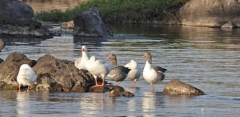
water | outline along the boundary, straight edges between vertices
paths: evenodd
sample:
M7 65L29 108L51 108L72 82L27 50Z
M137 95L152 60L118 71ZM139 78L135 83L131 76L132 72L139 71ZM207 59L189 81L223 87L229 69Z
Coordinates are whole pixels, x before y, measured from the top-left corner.
M163 116L194 117L198 116L202 117L239 116L240 100L240 71L240 29L218 29L195 27L187 27L165 26L160 27L154 26L134 26L136 25L118 27L109 25L114 35L114 39L86 39L76 38L66 35L49 39L30 39L22 38L2 37L7 44L0 54L0 58L5 59L11 52L15 52L25 54L28 58L36 60L40 57L46 54L50 54L59 59L65 59L73 61L81 55L80 49L82 45L87 45L89 56L94 55L98 58L105 60L110 53L114 53L118 56L118 65L124 65L132 59L136 60L143 69L146 60L142 57L145 52L150 52L153 57L153 64L162 66L168 69L166 79L162 82L155 85L155 92L151 92L151 86L141 77L136 84L136 88L131 87L132 81L128 80L121 83L125 90L135 93L135 97L109 97L107 92L103 94L93 93L81 93L73 92L69 93L63 92L58 93L32 92L0 91L0 116L94 116ZM173 79L178 79L184 82L192 85L204 91L207 95L197 96L162 95L161 93L168 82ZM116 82L108 81L116 84Z

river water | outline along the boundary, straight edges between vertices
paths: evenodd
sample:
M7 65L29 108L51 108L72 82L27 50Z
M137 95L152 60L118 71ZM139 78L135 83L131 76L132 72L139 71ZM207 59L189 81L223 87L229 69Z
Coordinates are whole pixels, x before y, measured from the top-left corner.
M89 56L94 55L98 58L105 60L109 54L114 53L118 56L118 65L124 65L132 59L136 60L143 69L146 60L142 57L145 52L150 52L153 57L153 64L168 68L165 80L160 83L155 85L155 92L151 92L151 86L141 76L140 80L136 83L136 88L131 87L132 80L124 80L121 84L126 90L134 93L135 97L109 97L107 93L83 93L73 92L69 93L63 92L54 93L38 92L34 92L0 91L0 116L25 116L29 117L38 116L133 116L162 116L167 117L171 116L184 117L194 117L198 116L205 117L217 117L240 116L240 79L240 29L217 29L200 27L156 26L138 26L134 25L126 26L109 26L114 35L113 39L89 39L75 38L68 35L64 35L48 39L41 39L37 38L31 39L24 38L2 37L7 44L0 54L0 58L5 60L8 55L13 52L24 54L29 58L36 60L40 57L46 54L50 54L59 59L65 59L73 61L81 55L80 49L82 45L87 45ZM194 86L204 91L206 95L198 96L190 96L162 95L161 93L168 82L173 79L177 79ZM108 81L116 84L116 82Z

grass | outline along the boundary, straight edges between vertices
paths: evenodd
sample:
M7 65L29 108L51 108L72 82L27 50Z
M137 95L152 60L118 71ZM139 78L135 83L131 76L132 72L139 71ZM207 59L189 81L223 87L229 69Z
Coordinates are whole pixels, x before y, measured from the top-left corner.
M89 0L88 2L80 4L74 8L63 11L57 9L48 11L43 11L35 14L35 17L40 20L47 21L56 22L60 22L72 20L75 14L80 13L94 7L98 8L101 12L103 18L106 23L114 24L133 23L150 23L154 21L160 21L162 20L170 14L175 15L175 14L179 8L189 0Z

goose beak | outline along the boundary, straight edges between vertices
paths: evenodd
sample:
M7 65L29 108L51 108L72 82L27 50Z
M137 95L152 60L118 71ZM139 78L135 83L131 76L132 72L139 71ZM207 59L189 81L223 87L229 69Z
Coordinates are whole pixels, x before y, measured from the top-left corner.
M109 60L111 60L111 55L110 55L106 58Z
M83 48L80 50L83 52L86 50Z
M147 55L145 54L144 53L143 58L146 58Z

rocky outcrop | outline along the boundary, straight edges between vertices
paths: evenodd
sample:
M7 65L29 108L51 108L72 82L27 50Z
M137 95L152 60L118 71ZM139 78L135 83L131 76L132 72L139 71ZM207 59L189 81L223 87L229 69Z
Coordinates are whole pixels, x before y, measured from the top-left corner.
M104 23L102 19L100 11L96 8L92 8L80 14L76 14L74 17L74 30L73 34L76 36L89 37L112 37L112 33L109 31L107 27Z
M17 36L21 35L22 36L32 36L43 37L47 37L51 36L48 29L47 28L42 26L41 23L34 19L34 12L32 8L24 3L17 0L1 0L0 3L0 34L4 34Z
M37 76L38 76L37 79L39 83L40 84L36 86L38 90L39 89L44 89L44 87L46 87L51 88L46 90L53 91L54 91L52 88L58 89L55 91L63 91L68 92L70 91L85 92L89 89L88 88L94 85L94 79L91 75L91 74L84 70L79 70L75 67L73 62L65 60L60 60L50 55L45 55L37 60L37 63L33 68Z
M180 81L181 80L175 79L174 79L170 81L165 87L162 93L164 94L177 95L204 95L204 92L199 89L197 89L197 88L185 83Z
M215 27L229 27L231 28L240 27L240 5L238 1L236 0L191 0L183 6L179 11L180 20L181 24L186 25L198 26Z
M35 73L37 77L35 84L31 87L31 90L35 91L52 92L87 92L104 93L113 90L122 94L122 96L133 96L133 94L129 92L126 92L123 87L118 86L106 85L103 87L91 87L95 85L95 80L93 76L86 70L79 70L75 67L74 62L66 60L61 60L54 57L50 55L45 55L41 57L36 61L35 60L31 60L24 55L13 52L7 57L5 61L3 61L0 65L0 90L17 90L18 86L17 79L16 80L18 73L19 69L22 64L27 64L31 66L35 72ZM100 84L102 83L102 79L98 77L98 83ZM105 84L109 84L106 82L105 80Z

